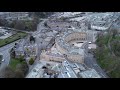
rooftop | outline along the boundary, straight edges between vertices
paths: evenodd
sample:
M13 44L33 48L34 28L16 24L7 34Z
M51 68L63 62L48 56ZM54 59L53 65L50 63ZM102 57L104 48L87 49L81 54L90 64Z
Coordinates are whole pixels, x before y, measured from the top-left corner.
M56 38L56 43L57 41L59 45L64 48L70 53L77 54L82 54L83 56L84 51L81 47L73 46L69 44L69 43L65 41L65 36L66 38L69 34L74 33L78 32L77 31L69 30L65 32L64 32ZM85 33L85 32L84 31L84 33Z
M88 69L90 70L83 71L78 74L83 78L101 78L101 76L93 69Z
M33 69L31 71L27 76L26 78L38 78L42 77L43 70L41 69L43 65L39 63L36 64L38 65L35 65Z
M38 62L33 68L30 72L26 77L27 78L45 78L50 76L48 75L49 76L45 75L45 69L43 69L43 66L46 66L48 63L51 67L48 68L50 69L57 65L57 63L53 62L48 62L47 60L47 62L44 60L42 60ZM51 71L52 71L52 70L51 69Z

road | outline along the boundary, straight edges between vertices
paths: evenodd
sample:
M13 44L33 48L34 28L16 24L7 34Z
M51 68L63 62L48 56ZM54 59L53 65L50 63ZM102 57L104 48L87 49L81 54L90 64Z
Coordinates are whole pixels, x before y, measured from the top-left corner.
M39 33L40 34L42 29L45 29L44 24L44 22L48 20L49 19L44 19L43 21L38 24L37 31L36 31L32 34L36 39L36 43L38 48L37 59L36 58L37 61L40 60L41 49L41 45L42 45L40 40L39 39L39 35L40 37Z
M5 61L1 63L0 68L1 69L5 67L9 64L10 59L10 55L9 51L14 47L15 43L21 41L19 40L18 40L14 42L4 46L0 48L0 53L3 54L3 57Z
M42 29L46 29L48 28L44 27L44 22L45 22L49 19L43 19L43 21L38 24L37 31L36 31L31 34L35 37L37 37L38 33L39 35Z
M82 47L86 50L84 51L85 53L85 59L84 57L85 61L85 64L90 68L92 68L96 70L99 74L100 76L101 74L102 78L107 78L108 76L106 74L98 64L97 65L96 58L95 59L92 53L88 53L89 48L88 50L88 44L86 42L85 45Z
M9 64L10 59L10 55L9 51L14 47L15 43L21 41L19 40L17 41L16 41L7 45L0 48L0 53L3 54L3 57L5 61L1 63L0 68L1 69L5 67ZM38 24L37 31L33 32L29 32L25 31L26 33L32 33L33 36L36 37L36 42L38 49L37 58L35 62L36 64L39 59L40 61L41 47L41 41L39 39L39 35L42 29L46 29L46 27L44 27L44 22L48 20L49 19L43 19L43 21ZM20 31L24 31L25 30L18 30ZM34 66L34 65L33 64L33 66ZM31 66L31 68L32 68L32 67Z
M38 24L37 31L33 32L32 33L32 37L33 35L36 39L36 43L38 48L37 57L34 64L31 66L30 65L29 71L35 66L33 65L37 65L35 64L40 60L41 48L41 44L42 46L40 39L39 38L41 31L41 30L46 29L48 28L44 27L44 22L45 22L49 19L44 19L43 21ZM86 53L85 56L85 63L88 67L93 68L104 78L108 77L107 76L105 73L97 63L95 58L94 58L92 54ZM13 49L14 44L20 40L17 41L12 43L0 48L0 52L3 54L3 58L5 59L4 63L3 61L0 68L2 68L8 65L10 60L10 55L9 51L12 47ZM85 46L86 48L86 45Z
M29 67L29 71L28 74L32 69L37 63L40 59L41 51L42 53L41 49L41 45L42 45L39 37L40 37L41 30L46 29L46 27L44 27L44 22L48 20L49 19L44 19L43 21L39 23L36 31L32 33L32 36L36 38L36 42L35 42L37 45L38 50L37 53L37 57L34 63L34 64Z
M96 70L102 77L103 78L108 78L108 77L104 71L102 69L97 63L95 58L94 58L92 54L89 53L89 55L88 53L86 57L85 55L85 64L90 68L92 68Z
M106 75L106 74L97 63L95 58L94 58L92 54L86 53L85 60L86 65L91 68L94 68L102 77L103 78L109 77ZM46 27L44 27L44 22L48 20L49 19L46 19L44 20L40 23L39 24L36 32L32 33L34 34L32 35L36 37L36 42L38 46L38 52L37 56L38 56L36 60L37 62L40 58L39 59L41 52L41 47L40 49L41 44L39 38L39 33L40 33L42 29L46 29ZM85 48L88 46L86 45L83 47ZM86 52L87 52L87 51L86 50Z

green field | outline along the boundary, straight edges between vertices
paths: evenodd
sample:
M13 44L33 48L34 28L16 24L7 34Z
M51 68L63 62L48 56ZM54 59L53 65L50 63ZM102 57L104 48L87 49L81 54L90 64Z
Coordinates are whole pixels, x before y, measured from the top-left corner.
M22 32L19 32L15 34L3 40L4 39L0 39L0 47L1 47L8 44L20 39L25 37L27 34Z
M15 58L12 58L10 61L9 66L14 70L16 70L16 66L19 64L24 64L26 62L22 61L22 63L19 59Z
M9 62L10 67L14 70L16 69L17 64L20 64L20 61L16 59L11 59L10 64Z

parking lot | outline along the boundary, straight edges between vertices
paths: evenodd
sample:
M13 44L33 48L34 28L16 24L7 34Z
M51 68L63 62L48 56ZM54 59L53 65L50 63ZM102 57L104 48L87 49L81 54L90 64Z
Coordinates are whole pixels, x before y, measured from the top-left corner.
M8 30L4 29L0 27L0 39L5 39L11 36L12 36L12 32Z

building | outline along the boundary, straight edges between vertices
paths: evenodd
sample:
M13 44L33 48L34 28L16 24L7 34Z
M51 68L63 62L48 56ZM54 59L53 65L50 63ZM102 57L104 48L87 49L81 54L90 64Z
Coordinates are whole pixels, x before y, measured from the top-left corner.
M23 56L25 55L24 46L25 42L26 41L22 40L18 43L16 43L18 44L14 46L16 47L14 48L16 57Z
M22 19L28 17L28 12L4 12L0 14L0 18L8 20L14 20L19 19L17 20Z
M19 46L19 47L15 49L15 53L16 57L23 56L24 54L24 48L21 46Z
M26 56L29 56L27 57L32 56L34 57L37 56L38 49L37 44L29 44L31 45L26 45L24 46L24 50L26 54Z
M86 39L87 41L87 34L84 32L78 32L71 30L72 31L68 30L70 31L64 32L56 38L55 43L57 49L61 54L66 55L67 59L71 60L75 62L84 63L84 49L83 49L80 47L78 47L73 44L70 43L74 41L77 42L81 42L83 44L87 42Z
M43 76L44 70L42 69L42 65L39 63L36 64L38 65L35 65L33 69L31 71L26 77L27 78L42 78Z
M47 61L43 59L39 61L28 74L26 77L27 78L101 78L101 76L93 69L88 68L86 65L78 63L76 63L66 60L62 61L62 63L50 62L49 61L45 62Z
M58 52L55 46L55 44L51 49L47 49L47 51L43 51L40 56L40 58L45 60L50 61L62 63L63 60L65 59L63 55Z
M57 62L61 63L65 58L61 55L52 53L47 53L49 52L45 53L47 52L41 54L41 59L45 59L45 60Z
M101 76L96 71L95 69L88 68L85 64L80 64L80 63L71 62L71 61L66 60L62 62L62 66L65 68L66 68L66 72L70 73L71 76L72 76L72 78L75 78L76 77L76 78L101 78ZM65 70L62 69L63 71L61 73ZM73 74L74 76L72 76ZM72 74L71 74L72 73Z
M94 16L92 16L90 20L91 24L91 29L96 30L103 31L108 30L110 26L111 26L114 21L116 21L116 20L119 16L119 15L113 12L108 12L110 13L99 13Z
M90 70L83 71L79 73L80 77L85 78L101 78L101 76L93 69L88 69Z
M57 66L57 63L53 62L47 62L43 60L42 60L38 62L33 68L30 72L31 73L27 73L29 74L25 77L28 78L55 78L58 73L59 72L52 69L56 66Z
M78 78L76 74L69 64L68 65L67 61L63 61L61 67L60 68L60 72L58 76L58 78Z

